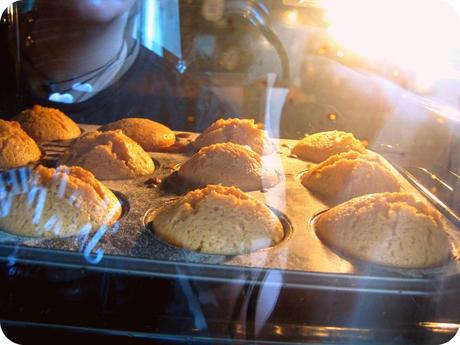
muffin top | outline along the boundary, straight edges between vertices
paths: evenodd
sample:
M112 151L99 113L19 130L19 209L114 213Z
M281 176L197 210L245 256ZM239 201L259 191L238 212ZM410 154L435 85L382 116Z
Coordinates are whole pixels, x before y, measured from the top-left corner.
M82 132L76 123L58 109L43 107L39 105L34 105L33 108L24 110L13 119L19 122L22 128L37 142L73 139L79 137Z
M198 149L212 144L229 142L248 146L258 154L268 154L274 152L274 146L270 141L266 133L263 129L261 124L255 124L253 119L246 119L231 118L227 119L220 119L216 121L199 136L198 136L194 142L194 146Z
M20 176L22 182L17 185L11 184L1 193L1 197L9 201L4 203L3 215L0 219L0 229L18 236L43 237L53 238L79 235L86 236L90 232L95 231L101 227L108 227L114 225L121 215L122 207L115 195L89 172L77 167L60 166L55 169L38 165L35 169L23 170Z
M205 188L190 192L181 198L159 210L153 221L153 231L163 240L173 245L202 253L226 255L233 255L246 253L271 246L282 240L284 233L282 225L274 213L262 203L254 198L233 187L226 187L218 185L210 185Z
M364 154L354 151L350 151L331 156L327 159L302 175L301 182L305 187L317 194L331 201L338 202L342 202L361 195L382 192L399 192L401 188L400 184L395 176L383 163L381 159L378 155L369 153Z
M120 129L126 135L136 142L146 151L154 151L163 149L175 144L175 136L174 132L162 124L145 118L125 118L105 125L99 128L99 131L108 131Z
M83 212L90 215L91 220L98 224L103 224L112 225L121 215L122 210L121 205L117 198L110 189L97 180L95 176L90 172L80 167L74 166L70 167L64 166L60 166L55 169L46 167L39 165L33 170L34 184L47 187L50 190L57 190L61 187L61 180L65 179L65 189L62 196L65 200L71 198L74 204Z
M273 168L264 165L260 156L256 153L247 147L232 143L220 143L204 147L197 152L187 161L181 165L177 175L193 187L203 187L209 184L221 184L225 186L235 186L245 191L266 188L270 187L278 183L278 176Z
M383 265L404 268L425 268L434 266L444 263L450 257L451 245L447 233L448 225L444 223L439 213L425 202L417 199L410 193L377 193L359 197L332 208L318 216L315 226L318 237L328 245L346 254L365 261Z
M41 157L41 152L37 144L27 133L23 131L18 122L14 121L6 121L0 119L0 140L1 146L0 151L0 169L5 169L14 168L26 165L26 164L38 161Z
M300 159L317 163L325 160L332 155L349 151L356 151L362 153L366 153L366 149L362 143L353 136L353 134L341 131L330 131L326 132L321 132L306 136L296 144L292 150L293 154L297 155Z
M88 132L74 142L69 153L60 159L60 164L80 166L90 171L99 179L127 179L150 174L154 172L155 168L154 164L150 156L134 141L128 137L120 130L115 131L99 132L100 131Z

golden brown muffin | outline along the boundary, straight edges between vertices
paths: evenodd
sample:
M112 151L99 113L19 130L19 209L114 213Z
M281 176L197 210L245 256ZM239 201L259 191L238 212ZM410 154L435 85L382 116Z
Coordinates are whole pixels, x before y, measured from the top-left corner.
M121 205L115 195L89 172L81 168L61 166L56 169L48 168L39 165L31 172L26 180L26 189L21 181L20 185L11 186L9 192L4 190L1 196L3 204L9 205L8 209L3 209L4 214L0 218L0 228L6 231L19 236L46 237L62 237L82 234L86 231L94 231L103 225L112 226L120 216L122 210Z
M232 118L228 119L220 119L216 121L201 134L194 142L194 146L198 149L212 144L229 142L248 146L258 154L268 154L274 152L274 146L270 141L265 131L261 127L262 125L254 123L254 120L250 119L245 119Z
M366 153L366 147L350 133L339 131L330 131L328 132L321 132L310 135L307 136L298 142L292 150L292 153L296 155L300 159L317 163L325 160L332 155L349 151L356 151L362 153Z
M262 189L271 187L278 183L278 176L272 167L263 166L261 157L256 153L250 149L240 145L231 143L219 143L202 148L187 161L181 165L177 175L192 187L203 187L209 184L221 184L225 186L235 186L245 191Z
M441 218L440 214L426 203L416 199L413 195L406 193L379 193L358 197L327 211L319 216L315 224L318 237L328 245L346 254L359 259L382 265L403 268L425 268L439 265L449 259L451 246L446 230L447 226Z
M155 168L154 164L150 156L135 142L124 134L120 130L101 132L96 131L87 133L74 142L69 153L62 158L59 163L69 165L80 166L92 172L97 178L102 180L115 179L127 179L150 174L154 172Z
M63 140L68 140L76 138L80 136L81 130L75 122L59 110L58 109L43 107L39 105L35 105L33 108L24 110L13 119L20 123L22 128L37 142Z
M0 169L6 169L19 167L37 161L41 158L41 152L35 141L22 130L18 122L12 121L0 120Z
M110 123L99 128L99 131L109 131L119 129L123 131L123 133L135 141L146 151L154 151L163 149L175 144L175 134L167 127L157 122L143 118L126 118Z
M301 181L304 186L318 195L330 201L338 202L342 202L360 195L383 192L399 192L401 188L397 179L393 174L382 162L379 156L375 154L363 154L353 151L349 151L332 156L301 176Z
M155 217L153 221L153 230L163 240L173 245L202 253L226 255L233 255L247 253L274 245L283 239L284 233L282 225L276 215L262 203L236 188L211 185L203 189L190 192L175 202L164 207Z

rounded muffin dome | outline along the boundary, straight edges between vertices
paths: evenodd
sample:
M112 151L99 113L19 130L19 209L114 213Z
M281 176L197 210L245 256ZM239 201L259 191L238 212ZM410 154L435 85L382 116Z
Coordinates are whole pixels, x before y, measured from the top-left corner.
M385 166L377 155L373 154L361 154L355 151L351 151L338 154L330 157L301 176L301 181L304 186L316 194L330 201L337 202L341 202L366 194L385 192L399 192L401 187L397 179L389 169Z
M228 118L230 119L220 119L216 121L199 136L198 136L194 142L194 147L198 149L217 143L224 143L228 142L248 146L254 151L259 154L269 154L273 152L275 148L268 137L266 132L262 129L262 125L254 123L254 120L249 119Z
M359 197L337 206L319 215L315 223L317 235L324 243L350 256L366 261L382 265L403 268L427 268L442 264L450 258L451 246L446 230L449 226L442 221L440 214L425 202L416 199L412 194L404 193L378 193Z
M178 176L193 187L203 187L209 184L221 184L225 186L235 186L245 191L256 190L271 187L278 183L278 176L274 169L264 165L260 156L249 148L237 144L229 143L222 143L203 147L187 161L181 165L178 171Z
M6 169L19 167L38 161L41 157L41 151L36 143L27 133L23 131L18 122L12 121L0 120L0 140L1 144L0 155L0 169Z
M362 153L366 153L366 149L362 143L353 136L353 134L341 131L330 131L326 132L321 132L306 136L296 144L292 150L292 153L296 155L300 159L317 163L324 161L331 156L342 152L355 151Z
M77 235L84 229L94 231L103 225L112 226L121 215L122 208L120 203L115 195L89 172L79 167L73 167L61 166L56 169L44 167L40 165L31 171L26 181L21 181L22 189L16 192L13 187L11 192L2 194L2 198L8 198L11 203L4 202L10 206L7 210L3 209L6 215L0 218L0 228L10 233L21 236L42 237L63 237Z
M21 126L32 138L38 142L62 140L68 140L76 138L81 135L81 131L78 125L64 113L57 109L45 107L38 105L34 105L33 108L24 110L13 119L19 122Z
M146 151L154 151L163 149L175 144L175 136L174 132L162 124L145 118L126 118L110 123L99 128L99 131L110 131L120 129L127 136L136 142Z
M63 164L83 167L91 172L99 179L105 180L114 179L128 179L150 174L154 172L155 168L154 164L150 156L135 142L124 134L119 130L115 131L99 132L88 132L74 142L69 152L60 159L59 164Z
M275 245L283 239L284 235L283 226L275 214L264 204L236 188L212 185L205 188L189 192L183 197L159 210L152 222L153 230L159 238L175 246L206 254L233 255L247 253Z

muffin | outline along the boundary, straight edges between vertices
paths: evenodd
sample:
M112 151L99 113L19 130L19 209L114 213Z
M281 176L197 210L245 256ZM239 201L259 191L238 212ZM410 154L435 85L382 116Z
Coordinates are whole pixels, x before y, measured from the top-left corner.
M157 122L143 118L126 118L108 124L99 128L99 131L109 131L119 129L127 136L139 144L145 151L157 151L169 147L175 143L175 134L167 127Z
M225 186L235 186L245 191L256 190L271 187L278 183L278 176L274 169L264 165L260 156L249 148L237 144L229 143L219 143L202 148L187 161L181 165L178 171L178 177L192 187L203 187L209 184L221 184Z
M378 193L358 197L322 213L315 222L317 236L326 244L350 256L376 264L401 268L427 268L442 264L450 257L451 247L448 235L445 231L448 226L441 218L440 214L425 202L416 199L412 194L404 193Z
M353 151L349 151L332 156L302 175L301 182L306 188L329 201L342 202L360 195L383 192L399 192L401 188L397 179L394 175L382 162L379 156L375 154L363 154Z
M206 254L233 255L247 253L271 246L281 241L284 235L283 227L276 215L262 203L234 187L226 187L215 185L210 185L205 188L189 192L183 197L161 209L153 219L153 230L159 238L175 246Z
M81 130L75 122L63 113L57 109L44 107L36 104L33 108L24 110L13 119L19 122L21 126L32 138L38 142L62 140L68 140L76 138L81 135Z
M119 130L103 132L96 131L87 133L74 142L69 153L62 157L59 163L69 165L82 167L92 172L97 178L102 180L115 179L128 179L150 174L154 172L155 168L154 164L150 156L135 142L124 134Z
M20 187L14 185L7 189L2 189L1 200L4 206L2 217L0 217L0 229L19 236L46 237L62 237L83 234L87 231L96 231L101 225L112 226L121 215L122 207L115 195L89 172L81 168L61 166L56 169L48 168L39 165L33 170L21 181Z
M1 145L0 150L0 169L5 169L14 168L26 165L30 163L38 161L41 157L41 152L35 141L25 132L21 128L18 122L12 121L0 120L0 141Z
M296 144L292 150L292 153L296 155L300 159L317 163L325 160L332 155L349 151L356 151L362 153L366 153L366 149L362 143L353 136L353 134L341 131L331 131L327 132L321 132L306 136Z
M268 154L274 152L274 146L270 141L266 133L262 128L262 124L255 124L253 119L245 119L232 118L228 119L220 119L216 121L199 136L198 136L194 142L194 147L198 149L212 144L229 142L237 144L249 146L254 151L259 154Z

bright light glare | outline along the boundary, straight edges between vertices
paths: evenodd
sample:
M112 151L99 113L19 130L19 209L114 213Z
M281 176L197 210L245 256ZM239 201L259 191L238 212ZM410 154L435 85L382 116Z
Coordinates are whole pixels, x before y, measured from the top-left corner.
M298 12L295 10L288 10L290 11L286 11L284 15L284 21L287 25L291 25L291 26L296 24L298 19Z
M326 19L330 25L328 30L332 37L345 47L364 57L388 62L399 66L414 76L422 88L452 73L453 63L460 50L460 21L455 9L443 0L354 0L340 1L331 0L323 2L326 10Z

